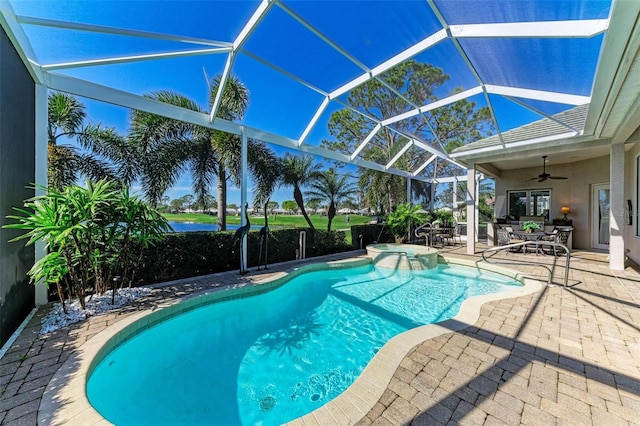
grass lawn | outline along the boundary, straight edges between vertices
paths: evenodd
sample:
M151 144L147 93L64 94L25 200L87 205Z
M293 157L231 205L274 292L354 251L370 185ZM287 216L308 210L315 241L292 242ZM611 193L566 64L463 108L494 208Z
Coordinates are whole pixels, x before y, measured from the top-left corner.
M269 215L269 226L271 229L282 228L304 228L308 227L303 215L285 215L279 214L274 217L274 215ZM353 214L349 216L349 225L346 221L346 215L337 215L332 222L332 230L343 230L347 231L347 243L351 242L350 226L369 223L371 220L371 216L365 216ZM176 214L166 213L162 214L168 221L183 222L206 223L217 223L217 216L198 213L180 213ZM310 218L315 228L324 230L327 228L328 220L327 216L317 215L311 215ZM258 226L264 226L264 215L253 215L249 217L251 225ZM229 215L227 218L227 225L241 225L241 216L233 216Z

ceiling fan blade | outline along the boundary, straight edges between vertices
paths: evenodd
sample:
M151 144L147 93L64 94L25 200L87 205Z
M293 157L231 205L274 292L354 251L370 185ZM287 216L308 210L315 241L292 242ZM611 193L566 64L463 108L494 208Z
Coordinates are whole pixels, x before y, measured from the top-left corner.
M543 178L539 178L538 181L539 182L543 182L547 180L547 177L541 177Z
M552 179L560 180L569 179L566 177L554 176L550 176L547 178Z

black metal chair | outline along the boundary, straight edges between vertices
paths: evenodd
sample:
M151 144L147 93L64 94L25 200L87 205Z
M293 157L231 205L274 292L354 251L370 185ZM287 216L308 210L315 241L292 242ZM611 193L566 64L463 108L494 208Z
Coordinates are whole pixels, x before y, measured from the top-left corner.
M455 246L455 244L456 238L459 242L461 246L462 245L461 232L461 226L459 223L455 222L453 230L453 234L452 238L454 246Z
M514 242L511 237L511 235L506 229L502 228L499 228L495 231L497 231L497 237L498 246L513 244ZM518 248L511 248L510 251L518 251ZM519 241L514 241L517 242L521 242Z
M543 250L548 254L554 253L552 254L557 257L559 252L561 255L564 250L554 245L545 245L545 241L549 241L554 243L558 243L566 246L570 235L572 231L572 229L565 230L567 229L556 228L553 233L549 235L553 238L544 241L540 241L540 245Z

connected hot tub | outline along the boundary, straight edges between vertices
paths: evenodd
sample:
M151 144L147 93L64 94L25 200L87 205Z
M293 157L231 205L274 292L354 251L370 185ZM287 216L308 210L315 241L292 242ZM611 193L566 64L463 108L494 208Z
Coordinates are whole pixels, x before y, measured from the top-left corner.
M438 263L438 250L430 247L409 244L393 243L380 243L366 246L367 254L372 258L375 265L380 267L401 269L406 270L423 270L435 268Z

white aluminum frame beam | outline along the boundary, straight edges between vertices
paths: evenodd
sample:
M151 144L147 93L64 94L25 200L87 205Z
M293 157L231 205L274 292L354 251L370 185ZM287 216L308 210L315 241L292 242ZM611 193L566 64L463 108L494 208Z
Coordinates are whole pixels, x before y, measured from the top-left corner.
M17 22L24 24L72 30L123 36L162 40L183 43L195 44L232 49L232 43L184 36L180 36L144 31L127 29L98 25L77 23L22 15L16 15Z
M307 125L305 129L300 137L298 141L298 145L302 145L326 109L329 104L330 100L328 97L325 97L314 115Z
M47 86L52 89L129 108L143 111L230 133L240 135L242 127L244 127L247 137L295 150L337 161L404 177L410 177L410 172L393 168L385 169L384 165L360 159L352 159L347 155L324 148L298 144L296 140L288 138L218 118L215 122L210 122L207 114L185 109L142 96L129 93L76 78L54 73L48 73ZM416 180L427 181L427 179L419 176L412 178Z
M390 168L413 144L413 140L409 140L401 150L385 165L385 170ZM409 173L409 177L411 176Z
M462 181L467 178L464 176L451 176L449 177L436 178L430 180L433 182L436 183L457 183Z
M48 185L48 98L47 86L40 84L35 84L35 91L35 179L36 186L35 191L35 196L41 196L46 194ZM48 283L40 280L35 287L35 305L45 305L48 301L47 293ZM35 261L38 262L46 256L48 251L48 242L41 239L35 242L34 247Z
M249 37L264 18L273 5L274 3L269 0L263 0L246 23L234 41L232 52L230 52L223 72L220 79L220 84L212 105L209 117L210 121L214 121L218 109L220 105L222 95L232 68L236 53L240 50Z
M388 70L398 64L412 57L433 46L448 37L445 30L441 30L427 37L421 41L407 49L390 59L375 67L370 71L358 77L330 93L330 98L336 98L380 74Z
M43 84L44 80L44 74L37 65L38 59L24 30L20 24L16 20L16 16L11 5L8 1L0 1L0 24L9 38L26 68L36 84Z
M575 20L553 21L531 22L520 22L477 24L453 25L449 26L452 37L459 38L589 38L605 32L609 26L609 19L601 19L597 20Z
M166 59L193 56L227 53L231 51L231 48L213 48L211 49L202 49L183 51L177 51L160 53L130 56L124 56L109 58L81 61L42 65L41 68L46 71L96 66L105 65L110 65L134 62L139 62L153 60Z
M356 149L352 154L350 158L352 160L354 160L360 153L364 148L373 138L382 127L381 123L377 123L373 130L370 132L364 140Z
M248 214L246 205L248 200L247 188L248 178L247 180L248 168L248 140L246 134L245 127L240 125L241 147L241 216L242 214L241 222L241 226L247 225L247 220ZM240 249L242 253L241 259L242 263L240 270L246 272L248 265L247 257L248 239L248 233L243 233L240 243Z
M414 178L420 174L430 163L434 161L437 157L434 153L427 161L420 166L411 174L412 178Z
M435 4L434 0L427 0L428 4L438 20L446 31L457 51L478 83L483 89L486 104L488 108L497 133L497 136L501 143L504 144L499 124L497 120L493 106L486 91L485 84L466 53L456 38L451 35L450 26L438 8Z
M436 156L446 160L447 159L447 155L434 148L423 142L412 138L413 141L415 145L416 146Z
M51 70L159 59L171 57L228 53L219 91L216 95L208 116L159 103L141 102L142 97L111 89L106 99L90 94L81 95L131 108L136 104L155 110L163 111L162 115L174 118L181 116L202 124L203 116L210 122L214 121L223 90L229 77L237 54L242 52L325 97L297 141L272 135L255 129L246 129L250 133L268 135L267 141L329 158L336 154L322 148L302 146L332 100L337 102L363 115L376 124L375 128L356 149L351 155L339 160L382 171L387 170L403 176L416 174L390 168L399 156L385 166L356 158L383 126L408 138L412 141L403 148L403 154L413 144L435 155L430 161L438 157L464 168L443 150L436 149L412 136L404 135L389 126L394 123L432 110L468 97L483 93L503 146L519 146L576 135L572 133L512 143L505 145L488 95L492 94L577 105L591 102L589 97L576 95L484 84L468 57L458 42L457 38L488 37L501 37L505 38L534 37L582 38L595 36L608 30L611 24L610 19L565 21L457 25L448 25L432 0L426 0L444 27L372 69L369 68L288 7L277 0L262 0L233 42L225 42L104 26L69 22L26 16L18 16L14 14L9 2L0 0L0 23L5 29L38 83L46 79L48 87L56 86L49 83L49 79L55 80L61 86L73 87L77 85L92 84L83 80L65 79L46 72ZM432 47L445 39L450 39L478 82L479 86L424 106L411 105L415 108L403 114L380 121L365 114L344 103L338 98L352 89L374 78L404 61ZM278 7L319 38L365 72L361 75L333 91L328 93L244 50L243 46L274 5ZM168 52L156 54L128 56L45 65L40 68L21 25L37 25L72 30L189 43L216 47L211 49ZM233 133L240 134L234 123L220 120L219 126ZM398 96L411 104L402 94L395 92ZM99 93L106 93L102 85ZM620 7L613 10L619 14ZM72 90L58 89L73 93ZM494 150L500 147L487 147ZM417 170L423 170L426 164Z
M397 122L438 108L443 106L448 105L469 97L474 96L483 92L482 86L477 86L473 88L425 105L418 108L396 116L386 119L381 122L384 127Z
M527 89L496 85L491 85L487 84L485 86L487 93L505 96L509 96L536 100L567 104L576 106L586 104L590 102L590 96L575 95L557 92Z

